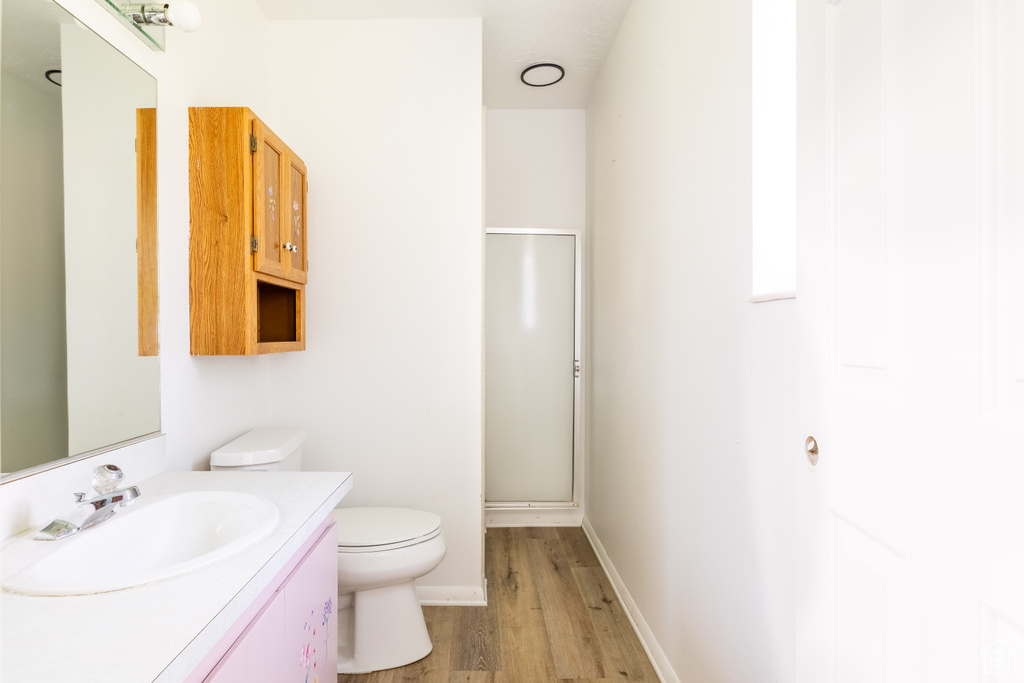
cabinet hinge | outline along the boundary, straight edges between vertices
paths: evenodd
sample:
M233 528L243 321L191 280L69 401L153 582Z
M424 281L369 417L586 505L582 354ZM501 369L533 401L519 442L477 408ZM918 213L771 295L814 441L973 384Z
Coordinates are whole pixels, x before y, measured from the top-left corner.
M255 154L257 150L257 146L258 144L257 139L255 135L250 135L250 153Z
M258 250L258 239L253 235L251 238L250 243L251 253L255 254Z

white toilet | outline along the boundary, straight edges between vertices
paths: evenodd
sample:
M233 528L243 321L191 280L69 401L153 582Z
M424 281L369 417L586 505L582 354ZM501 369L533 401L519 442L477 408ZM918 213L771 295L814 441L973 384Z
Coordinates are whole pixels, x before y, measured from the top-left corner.
M338 639L338 673L363 673L402 666L425 657L433 649L414 589L414 580L436 568L445 556L446 548L438 515L424 511L396 508L349 508L334 510L338 543L339 628ZM300 469L304 434L299 430L284 428L259 428L249 432L213 452L211 456L211 470L283 471Z

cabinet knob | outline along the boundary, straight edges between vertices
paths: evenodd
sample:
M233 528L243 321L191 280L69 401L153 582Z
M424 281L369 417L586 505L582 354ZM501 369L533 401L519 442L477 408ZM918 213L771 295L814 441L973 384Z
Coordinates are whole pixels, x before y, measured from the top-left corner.
M298 249L298 246L293 244L287 241L283 246L284 249L293 253L297 253Z

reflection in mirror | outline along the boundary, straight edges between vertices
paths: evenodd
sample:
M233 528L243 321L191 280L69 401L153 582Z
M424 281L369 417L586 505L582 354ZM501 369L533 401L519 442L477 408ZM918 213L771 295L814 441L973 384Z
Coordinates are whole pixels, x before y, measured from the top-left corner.
M50 0L2 0L2 72L0 76L0 415L0 465L5 474L94 450L159 431L159 366L156 351L156 284L155 79Z
M123 1L105 0L96 1L145 44L152 49L161 51L165 50L165 30L162 26L152 25L143 26L133 20L127 13L129 3ZM161 5L153 4L151 8L159 7Z

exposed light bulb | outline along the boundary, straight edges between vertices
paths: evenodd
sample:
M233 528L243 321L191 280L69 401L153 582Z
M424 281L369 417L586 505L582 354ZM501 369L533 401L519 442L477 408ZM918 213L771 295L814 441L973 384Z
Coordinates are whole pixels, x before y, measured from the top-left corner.
M194 32L200 27L202 20L201 13L195 3L190 0L173 0L173 2L166 5L165 15L169 24L180 30L187 32Z

